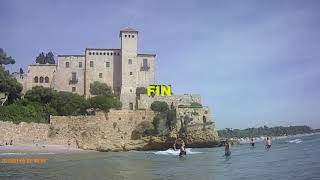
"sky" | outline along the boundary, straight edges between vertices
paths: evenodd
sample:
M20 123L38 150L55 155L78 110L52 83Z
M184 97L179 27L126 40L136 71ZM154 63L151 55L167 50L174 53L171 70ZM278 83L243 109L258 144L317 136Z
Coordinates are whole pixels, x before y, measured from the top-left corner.
M169 0L155 1L146 0L142 1L124 0L105 1L101 0L75 1L54 0L50 1L42 0L0 0L0 47L16 60L16 64L6 67L12 71L18 71L21 66L25 71L28 64L32 64L39 53L51 51L56 55L63 54L84 54L85 48L120 48L119 29L126 27L132 27L139 30L138 48L140 53L156 53L156 84L171 84L174 94L202 94L202 104L210 107L217 129L257 127L265 125L270 126L308 125L314 128L320 128L320 0L270 0L266 1L254 0L233 0L173 1Z

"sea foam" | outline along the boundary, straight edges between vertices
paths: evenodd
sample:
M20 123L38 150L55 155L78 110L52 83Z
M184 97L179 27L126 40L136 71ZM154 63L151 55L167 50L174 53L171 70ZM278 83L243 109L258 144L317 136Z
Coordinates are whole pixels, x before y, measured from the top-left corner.
M164 151L160 151L154 152L154 154L161 155L179 155L180 151L181 150L177 150L175 151L174 149L170 148L171 149L168 149ZM203 152L194 152L190 150L193 148L186 148L186 151L187 155L190 154L198 154Z

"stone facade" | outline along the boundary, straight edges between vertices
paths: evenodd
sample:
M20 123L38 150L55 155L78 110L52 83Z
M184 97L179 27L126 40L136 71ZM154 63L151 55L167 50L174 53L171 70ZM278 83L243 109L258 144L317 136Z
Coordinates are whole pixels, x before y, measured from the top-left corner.
M86 97L90 97L90 84L96 81L105 83L112 88L115 94L119 95L123 105L122 109L132 109L137 106L136 103L136 87L144 87L155 83L155 54L142 54L138 53L138 31L131 28L125 28L120 31L120 37L121 47L117 49L89 48L85 49L84 55L58 55L58 59L57 64L36 64L28 66L28 70L26 75L16 77L21 84L23 84L23 93L35 86L51 87L59 91L64 91L77 93Z

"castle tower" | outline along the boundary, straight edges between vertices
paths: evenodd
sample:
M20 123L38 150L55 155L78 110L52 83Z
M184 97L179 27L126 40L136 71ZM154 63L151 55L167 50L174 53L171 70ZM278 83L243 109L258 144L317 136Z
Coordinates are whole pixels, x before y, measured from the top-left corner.
M130 28L125 28L120 31L121 47L121 56L122 54L121 61L122 73L121 94L120 99L123 104L123 108L128 109L134 109L136 101L135 98L136 94L136 90L138 83L138 74L137 70L139 69L139 65L137 61L137 45L138 31L134 29Z

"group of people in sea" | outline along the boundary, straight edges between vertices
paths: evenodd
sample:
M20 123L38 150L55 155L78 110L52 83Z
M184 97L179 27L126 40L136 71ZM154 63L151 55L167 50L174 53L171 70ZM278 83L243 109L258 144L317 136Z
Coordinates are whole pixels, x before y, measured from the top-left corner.
M187 151L186 153L185 143L181 138L177 138L174 143L173 148L176 152L177 150L177 146L180 146L179 150L180 150L179 156L182 157L182 156L186 156ZM229 140L226 140L225 145L225 156L230 156L231 154L231 144ZM267 137L265 140L265 148L269 150L270 149L272 144L271 137ZM251 142L250 143L252 148L256 147L255 146L255 142L253 138L251 138Z
M227 140L225 143L225 156L230 156L231 154L231 143ZM272 144L271 137L267 137L265 140L265 147L268 151L270 149ZM252 148L256 147L255 146L255 142L253 138L251 138L251 142L250 143Z

